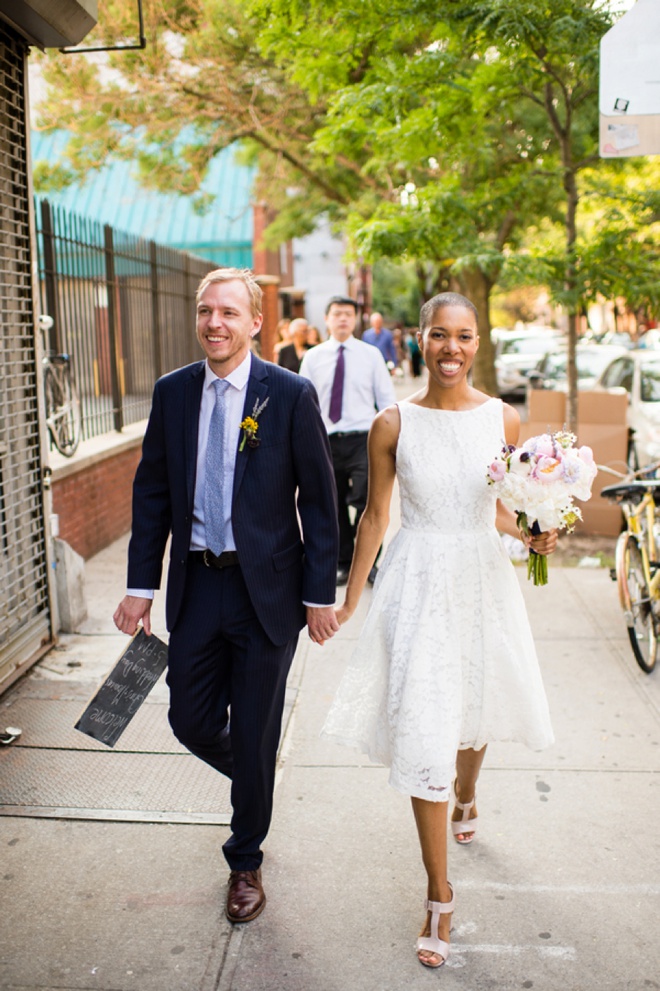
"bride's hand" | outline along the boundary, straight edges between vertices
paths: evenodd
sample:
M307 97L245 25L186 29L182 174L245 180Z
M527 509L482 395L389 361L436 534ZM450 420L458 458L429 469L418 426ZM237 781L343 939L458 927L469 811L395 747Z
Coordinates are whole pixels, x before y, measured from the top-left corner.
M544 555L548 555L554 552L557 546L558 538L558 532L555 528L541 533L535 536L531 536L526 542L529 548L537 553Z

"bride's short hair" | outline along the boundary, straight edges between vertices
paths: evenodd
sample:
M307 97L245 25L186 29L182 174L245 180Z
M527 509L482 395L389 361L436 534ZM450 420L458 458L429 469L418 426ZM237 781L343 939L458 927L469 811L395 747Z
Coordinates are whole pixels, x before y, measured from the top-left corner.
M455 292L443 292L431 298L421 307L420 314L420 331L423 333L426 328L430 324L434 314L439 309L452 306L463 307L469 309L473 314L478 325L478 313L474 304L464 296Z

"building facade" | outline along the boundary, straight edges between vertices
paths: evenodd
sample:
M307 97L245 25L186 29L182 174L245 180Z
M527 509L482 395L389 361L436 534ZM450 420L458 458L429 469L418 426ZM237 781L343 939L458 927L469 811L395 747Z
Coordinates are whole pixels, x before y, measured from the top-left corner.
M27 63L30 47L59 47L78 44L96 23L96 0L0 0L0 347L2 351L0 393L0 692L51 646L57 625L49 525L50 512L49 481L38 357L36 287L34 281L35 234L32 197L28 113Z

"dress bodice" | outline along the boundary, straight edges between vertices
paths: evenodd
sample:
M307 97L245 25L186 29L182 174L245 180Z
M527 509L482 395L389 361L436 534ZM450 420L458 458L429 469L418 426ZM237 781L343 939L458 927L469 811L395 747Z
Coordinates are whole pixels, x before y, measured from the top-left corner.
M494 489L487 483L487 468L505 442L502 401L498 399L490 399L478 407L464 411L452 411L428 408L405 402L399 404L401 424L396 454L396 468L401 500L401 524L404 529L447 534L480 531L494 527L496 497Z

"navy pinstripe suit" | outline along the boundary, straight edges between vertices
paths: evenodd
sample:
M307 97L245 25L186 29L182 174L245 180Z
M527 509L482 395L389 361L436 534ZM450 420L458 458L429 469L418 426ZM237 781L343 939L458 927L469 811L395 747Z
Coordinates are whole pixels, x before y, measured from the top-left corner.
M197 555L189 556L197 451L198 424L205 365L202 361L170 373L158 381L133 490L133 529L129 548L128 587L159 588L166 541L172 533L166 604L169 646L170 721L175 735L187 748L232 779L232 835L223 848L231 870L254 870L262 864L260 847L270 824L276 753L279 739L286 678L305 617L304 603L325 604L334 602L338 543L336 497L329 446L312 383L253 355L244 409L244 417L268 397L268 405L259 419L259 447L237 450L232 501L232 526L240 565L218 571L204 566Z

